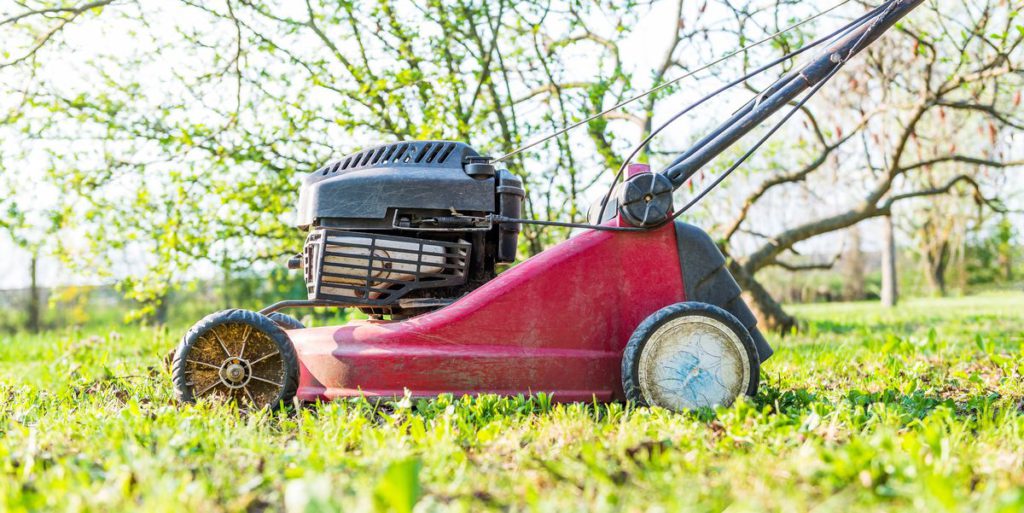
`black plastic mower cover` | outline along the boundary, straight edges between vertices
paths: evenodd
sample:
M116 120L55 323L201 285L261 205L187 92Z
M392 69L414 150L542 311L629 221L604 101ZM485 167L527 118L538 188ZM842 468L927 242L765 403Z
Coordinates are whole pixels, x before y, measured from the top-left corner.
M764 361L773 354L773 350L756 326L757 319L741 297L741 289L726 267L726 259L709 235L698 227L681 222L676 222L677 243L680 257L684 288L687 300L710 304L721 307L737 318L749 332L756 345L760 361Z

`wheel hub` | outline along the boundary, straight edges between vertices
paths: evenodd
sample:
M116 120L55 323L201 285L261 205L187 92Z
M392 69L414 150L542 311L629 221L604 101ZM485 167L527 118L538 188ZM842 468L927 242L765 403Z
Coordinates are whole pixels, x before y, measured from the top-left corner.
M639 370L640 389L647 403L665 406L676 411L720 405L726 406L743 393L749 380L749 364L746 353L738 337L727 326L712 318L700 316L688 316L675 319L665 324L653 333L640 357Z
M232 357L224 360L220 368L219 375L221 382L226 386L233 389L243 387L248 383L251 378L251 367L248 361L244 359L236 357Z

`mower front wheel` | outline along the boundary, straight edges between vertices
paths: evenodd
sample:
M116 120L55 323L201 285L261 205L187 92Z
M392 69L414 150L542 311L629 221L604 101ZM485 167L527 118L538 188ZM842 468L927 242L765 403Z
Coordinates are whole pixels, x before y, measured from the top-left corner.
M171 371L176 397L183 402L193 402L202 397L225 402L234 402L247 409L273 408L290 402L296 393L299 373L296 353L286 333L274 320L258 313L245 310L233 309L214 313L197 322L186 334L175 352Z
M631 337L624 352L622 363L622 381L626 398L640 405L659 406L674 411L680 411L719 406L730 406L740 394L755 395L759 382L759 357L751 335L733 315L723 309L713 305L695 302L673 304L657 311L644 320Z
M301 321L290 315L279 312L273 312L268 315L268 317L279 326L285 330L304 329L305 327Z

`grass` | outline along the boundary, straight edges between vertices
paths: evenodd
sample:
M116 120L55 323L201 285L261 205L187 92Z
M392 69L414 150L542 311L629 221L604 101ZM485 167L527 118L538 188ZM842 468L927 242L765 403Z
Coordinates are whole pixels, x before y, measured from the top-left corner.
M1017 292L952 299L911 301L890 312L869 304L811 305L792 308L809 322L803 333L775 342L778 354L764 366L759 396L718 411L675 415L658 409L635 409L624 405L552 404L550 398L443 398L427 402L399 401L376 407L360 400L305 407L291 413L239 415L228 406L204 404L182 408L173 403L168 381L157 361L184 328L18 335L0 340L0 510L119 511L366 511L468 511L491 510L595 511L1019 511L1024 508L1024 295Z

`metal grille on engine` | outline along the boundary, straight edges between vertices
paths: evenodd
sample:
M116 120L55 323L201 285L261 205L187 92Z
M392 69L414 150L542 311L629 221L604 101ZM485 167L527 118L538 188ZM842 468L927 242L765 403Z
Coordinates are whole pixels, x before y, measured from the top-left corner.
M334 301L361 306L380 306L392 304L409 292L417 289L456 286L464 283L471 244L465 241L447 242L342 230L321 229L311 232L307 239L303 258L309 299Z

